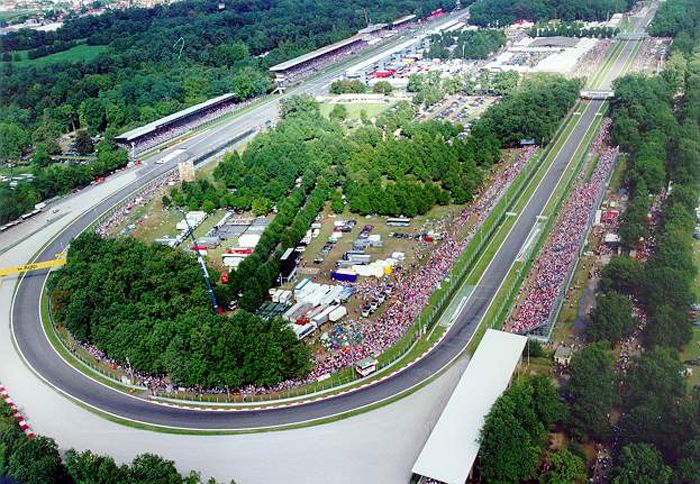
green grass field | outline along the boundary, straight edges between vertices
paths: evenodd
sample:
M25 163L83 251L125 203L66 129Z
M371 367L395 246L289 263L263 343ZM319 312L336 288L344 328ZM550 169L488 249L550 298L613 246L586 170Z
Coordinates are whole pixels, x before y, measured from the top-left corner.
M363 103L343 103L348 112L347 120L360 120L361 112L364 110L369 118L377 116L389 108L393 104L389 103L371 103L367 102ZM335 104L327 103L321 103L320 109L323 116L328 117Z
M15 66L19 66L23 67L32 66L42 66L54 63L65 62L87 62L93 59L106 49L106 46L96 46L81 44L67 50L35 59L27 59L25 50L19 53L22 55L22 60L17 62L11 62ZM6 62L1 63L6 65Z

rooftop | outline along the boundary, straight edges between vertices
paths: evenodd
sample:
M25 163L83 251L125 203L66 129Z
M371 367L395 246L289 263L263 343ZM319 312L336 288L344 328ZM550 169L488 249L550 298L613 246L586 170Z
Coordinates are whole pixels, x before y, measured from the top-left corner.
M222 102L230 99L234 97L234 93L228 93L208 100L154 121L145 125L131 130L115 137L116 141L131 141L154 131L157 129L202 110Z
M356 42L362 40L361 36L357 35L353 36L338 42L334 43L300 56L270 67L270 71L275 72L282 72L326 54Z
M412 469L413 473L450 484L465 484L479 451L480 432L486 417L494 403L508 386L512 375L520 359L527 340L524 336L488 329L431 433Z

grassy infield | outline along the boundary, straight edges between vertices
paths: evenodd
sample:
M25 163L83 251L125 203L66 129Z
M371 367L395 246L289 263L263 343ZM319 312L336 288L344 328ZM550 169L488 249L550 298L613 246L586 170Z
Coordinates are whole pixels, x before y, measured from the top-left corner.
M578 122L580 116L570 116L561 127L558 134L542 156L530 163L531 169L527 169L515 180L501 206L497 208L484 224L484 229L493 229L493 234L487 234L484 246L480 247L478 235L472 242L455 266L456 270L464 274L462 284L473 285L481 276L515 222L516 217L504 215L506 211L519 213L526 205L550 165ZM553 216L566 198L572 183L581 167L591 141L597 132L603 116L599 116L588 131L543 212L548 217L545 229L540 236L528 259L514 264L492 302L478 329L465 351L469 353L474 351L487 327L495 327L503 322L509 311L516 291L525 276L533 258L538 252L555 220ZM415 325L395 347L379 357L380 365L386 370L390 362L392 368L399 368L415 360L443 336L446 328L435 324L425 337L416 339L421 325ZM335 375L330 379L284 395L285 397L327 390L327 396L387 375L387 371L378 371L374 376L359 383L349 384L354 378L349 370ZM395 401L424 386L438 376L434 374L431 378L399 395L367 407L316 421L292 425L285 428L296 428L345 418ZM446 299L460 288L454 283L448 287L437 291L421 318L421 322L439 320L439 310L448 305L437 304L442 299ZM59 353L69 361L77 359L62 344L50 324L47 300L42 298L43 323L50 340ZM621 45L616 45L611 51L606 61L591 82L594 87L604 78L622 49ZM169 432L184 433L199 432L154 427L109 416L105 416L109 419L137 427ZM102 383L123 391L134 391L94 371L86 371L89 375ZM583 113L588 103L584 101L578 104L575 109ZM243 433L255 430L233 432L223 431L206 433ZM330 388L339 384L346 384L342 390ZM217 405L215 400L207 403L207 408ZM82 370L88 370L84 363L78 363ZM632 57L636 57L637 49Z

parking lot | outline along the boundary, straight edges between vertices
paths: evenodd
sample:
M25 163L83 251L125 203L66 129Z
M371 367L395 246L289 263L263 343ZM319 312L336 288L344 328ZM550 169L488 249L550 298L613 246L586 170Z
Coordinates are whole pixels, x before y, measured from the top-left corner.
M498 100L498 97L492 96L469 96L461 94L457 94L448 97L439 103L432 106L419 114L418 119L423 120L449 121L455 123L461 124L467 127L484 112L487 108Z

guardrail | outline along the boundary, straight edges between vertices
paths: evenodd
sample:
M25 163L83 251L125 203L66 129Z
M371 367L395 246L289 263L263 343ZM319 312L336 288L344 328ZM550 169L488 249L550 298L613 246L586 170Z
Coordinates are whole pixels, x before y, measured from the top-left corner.
M570 267L566 278L566 282L559 288L553 307L554 308L546 322L531 333L534 335L541 336L549 340L564 303L566 293L572 282L585 248L585 244L595 219L595 212L602 202L618 162L619 156L619 150L613 159L611 169L604 183L599 188L593 208L589 214L584 232L579 249L579 255L576 259L575 263Z

